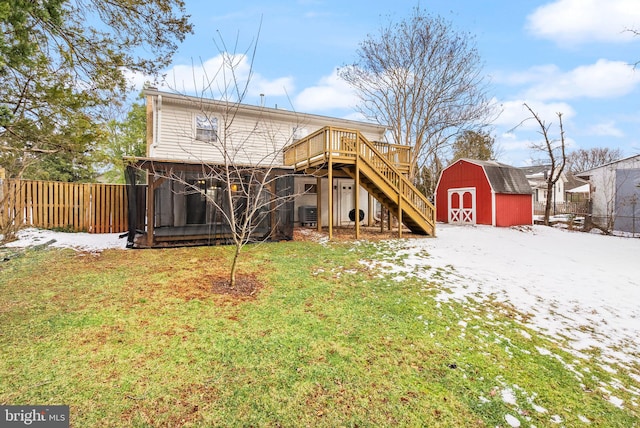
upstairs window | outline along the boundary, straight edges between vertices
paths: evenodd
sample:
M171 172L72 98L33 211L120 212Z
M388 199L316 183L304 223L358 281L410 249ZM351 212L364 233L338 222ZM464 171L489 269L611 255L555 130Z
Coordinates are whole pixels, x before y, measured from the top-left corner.
M218 121L216 117L214 117L202 114L198 114L196 117L196 140L200 141L209 142L216 142L218 139L217 133L218 131Z
M297 126L293 126L292 131L292 137L293 141L295 141L303 138L309 135L308 129L304 127Z

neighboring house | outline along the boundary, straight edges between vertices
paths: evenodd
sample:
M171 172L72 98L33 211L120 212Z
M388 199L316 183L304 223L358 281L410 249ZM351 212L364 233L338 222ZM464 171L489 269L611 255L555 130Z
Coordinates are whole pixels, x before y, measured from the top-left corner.
M584 202L588 201L590 196L590 186L588 181L581 179L570 173L567 173L567 181L564 186L565 191L565 195L564 200L569 203L573 202L577 203Z
M468 159L460 159L442 171L437 185L435 197L438 221L459 224L483 224L497 226L533 225L533 213L532 190L522 170L511 166L492 161L483 161Z
M578 177L589 181L591 190L591 215L594 222L607 229L635 233L640 232L640 154L622 159L576 174Z
M519 167L524 173L533 191L534 198L534 202L542 203L544 204L550 198L552 202L557 204L565 202L566 185L569 180L567 172L563 170L559 178L553 187L551 195L548 195L547 186L547 181L551 171L551 165L539 165L535 166Z
M129 198L130 214L130 245L151 247L185 242L212 243L227 240L230 231L221 218L229 208L222 197L225 189L234 188L234 184L210 179L206 173L207 168L223 168L226 159L236 166L261 170L273 176L275 195L293 197L293 201L278 208L256 227L254 239L291 239L294 224L329 226L330 235L333 226L355 225L357 236L360 224L373 224L383 205L413 231L434 235L433 206L423 200L405 176L409 169L410 147L383 143L387 128L376 124L302 113L277 108L240 104L167 93L152 88L145 91L147 102L147 155L143 158L132 158L127 180L137 189ZM142 180L133 173L141 170L146 172L146 180ZM210 199L218 201L223 210L216 209Z

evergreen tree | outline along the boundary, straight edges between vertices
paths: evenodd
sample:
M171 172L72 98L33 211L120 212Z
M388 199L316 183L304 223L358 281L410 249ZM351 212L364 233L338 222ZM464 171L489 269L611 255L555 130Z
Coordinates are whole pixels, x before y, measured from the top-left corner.
M107 130L107 136L102 141L96 154L96 159L98 163L99 169L103 170L102 177L105 181L112 183L124 183L124 173L126 165L124 158L128 156L140 157L146 155L146 107L144 102L135 102L131 107L124 120L120 121L112 120L108 123ZM143 99L141 95L138 99Z
M123 101L129 91L125 73L136 72L154 76L167 65L181 40L192 30L184 13L184 0L39 0L10 0L0 3L0 165L6 168L10 177L74 179L88 179L94 176L86 157L93 152L95 144L106 132L104 128L109 109Z
M452 162L462 158L465 158L479 160L494 160L496 156L495 149L495 140L489 133L480 131L473 131L467 130L457 137L452 146L453 154Z

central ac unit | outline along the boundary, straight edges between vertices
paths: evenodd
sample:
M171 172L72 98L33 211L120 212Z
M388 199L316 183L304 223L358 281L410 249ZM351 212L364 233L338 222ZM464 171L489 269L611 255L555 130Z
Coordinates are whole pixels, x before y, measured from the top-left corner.
M314 206L299 206L299 221L302 226L315 226L317 223L317 208Z

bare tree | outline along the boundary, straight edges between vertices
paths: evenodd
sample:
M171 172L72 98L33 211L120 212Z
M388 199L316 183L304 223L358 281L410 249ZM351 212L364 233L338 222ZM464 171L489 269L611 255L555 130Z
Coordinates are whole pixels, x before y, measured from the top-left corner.
M542 135L544 140L540 143L536 143L532 144L531 148L544 154L550 166L550 170L546 180L548 197L546 199L544 218L544 224L549 226L549 220L553 198L551 197L555 185L561 176L566 166L567 158L565 151L565 135L563 125L561 112L556 113L559 121L559 139L554 139L550 138L549 131L551 124L547 124L527 103L523 104L532 115L529 119L534 119L540 127L539 133Z
M625 30L630 32L635 36L640 36L640 30L639 30L635 28ZM640 63L640 60L633 63L633 68L636 69Z
M473 128L480 129L493 120L496 110L486 93L486 80L482 73L482 64L472 37L467 33L455 31L450 23L439 17L432 17L417 6L408 18L399 22L392 22L381 28L377 35L371 35L361 43L357 53L358 60L354 63L339 69L339 75L355 89L361 101L358 109L364 116L381 124L389 125L394 143L414 146L410 176L414 178L420 168L436 164L438 159L447 158L441 153L451 145L450 140L463 130Z
M171 181L171 192L205 200L208 207L203 216L211 216L203 222L218 225L217 238L221 237L234 246L230 267L228 286L233 289L238 283L238 264L242 251L247 244L266 241L273 231L273 219L279 208L293 200L292 172L281 169L282 152L288 141L283 141L284 131L271 123L267 109L256 118L251 126L243 122L242 126L233 126L248 91L255 52L255 47L240 54L229 52L221 39L218 48L222 60L219 70L207 77L198 96L181 95L192 111L197 111L195 139L190 126L184 129L184 139L190 143L180 146L187 157L200 159L198 172L190 175L179 169L153 170L154 175ZM239 74L240 63L248 57L250 70L246 73ZM204 93L213 98L214 91L218 92L215 102L205 98ZM260 140L261 151L255 151L255 141ZM291 135L286 134L286 139L291 139Z
M575 174L584 171L603 165L604 165L622 158L622 151L618 148L613 149L606 147L593 147L588 149L580 149L570 152L567 156L567 166L570 171Z

